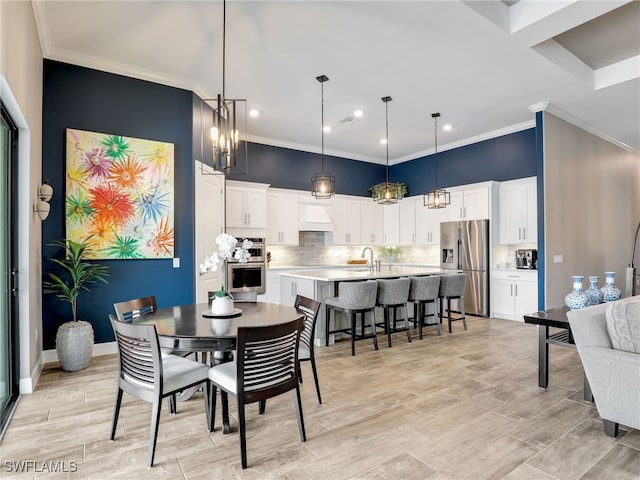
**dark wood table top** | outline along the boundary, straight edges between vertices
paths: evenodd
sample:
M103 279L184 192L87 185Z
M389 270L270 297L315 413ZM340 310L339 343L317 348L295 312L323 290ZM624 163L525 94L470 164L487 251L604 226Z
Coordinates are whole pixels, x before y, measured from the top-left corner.
M525 323L568 329L570 330L570 326L566 314L569 310L569 308L565 306L562 307L554 308L542 311L535 312L530 314L524 315L524 319Z
M275 325L299 318L301 314L294 307L279 304L258 302L235 302L235 308L242 310L242 315L231 318L208 318L202 314L210 310L207 303L185 305L163 308L133 320L137 324L154 324L157 330L161 347L189 351L214 351L231 349L235 348L238 327Z

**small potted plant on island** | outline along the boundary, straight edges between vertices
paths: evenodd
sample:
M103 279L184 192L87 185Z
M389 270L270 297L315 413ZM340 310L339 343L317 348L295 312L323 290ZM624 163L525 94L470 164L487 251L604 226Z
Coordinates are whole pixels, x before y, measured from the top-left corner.
M88 364L92 355L94 336L92 325L88 322L77 320L77 299L82 290L89 291L88 285L98 282L108 283L106 279L109 275L107 266L100 265L86 261L90 248L88 243L89 237L81 242L77 242L70 240L52 242L51 246L61 247L64 252L63 258L52 258L51 261L59 268L59 272L49 272L49 280L43 282L45 294L55 294L57 298L70 304L72 313L72 320L64 323L59 326L56 336L56 349L63 371L78 371L84 369Z

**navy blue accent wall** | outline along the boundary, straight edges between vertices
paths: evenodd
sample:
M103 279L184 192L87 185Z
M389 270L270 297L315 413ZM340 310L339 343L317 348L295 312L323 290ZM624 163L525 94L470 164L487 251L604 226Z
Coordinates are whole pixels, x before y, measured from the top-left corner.
M534 176L537 174L535 128L525 130L458 148L438 153L438 187L450 187L486 181L503 181ZM421 194L435 187L435 168L434 155L430 155L395 165L390 168L390 181L407 183L409 196Z
M265 183L269 184L273 187L301 190L311 190L311 176L322 171L322 162L320 154L300 151L286 148L250 143L248 147L248 168L243 158L239 160L236 170L246 172L242 174L230 174L228 179ZM385 180L385 167L377 164L324 155L324 172L333 174L336 178L336 193L353 195L366 196L370 195L368 189L374 184Z
M174 143L175 193L175 256L180 258L181 268L173 269L171 259L153 260L111 260L100 262L110 267L109 285L99 284L89 292L80 293L78 307L78 317L93 324L96 342L113 341L113 336L107 315L113 312L113 303L141 296L156 294L159 307L193 302L194 294L193 250L194 208L193 177L194 173L192 121L195 115L193 92L44 59L43 116L43 178L50 180L55 192L51 204L51 214L43 224L43 277L47 277L51 264L49 258L58 254L58 249L46 245L53 240L65 238L64 202L65 198L65 130L71 128ZM43 336L45 349L54 348L57 326L70 318L70 307L58 301L54 295L43 295Z
M546 302L545 291L545 275L546 271L545 264L545 223L544 210L545 206L544 187L544 117L543 112L536 112L536 119L535 136L536 140L535 147L537 174L537 239L538 261L538 310L544 310Z

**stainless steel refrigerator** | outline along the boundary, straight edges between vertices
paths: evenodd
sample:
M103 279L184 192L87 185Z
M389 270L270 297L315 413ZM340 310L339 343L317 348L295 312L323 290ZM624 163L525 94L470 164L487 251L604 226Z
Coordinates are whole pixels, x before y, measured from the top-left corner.
M483 316L489 316L489 220L472 220L466 221L444 222L440 224L441 270L462 270L467 276L467 282L464 297L465 313Z

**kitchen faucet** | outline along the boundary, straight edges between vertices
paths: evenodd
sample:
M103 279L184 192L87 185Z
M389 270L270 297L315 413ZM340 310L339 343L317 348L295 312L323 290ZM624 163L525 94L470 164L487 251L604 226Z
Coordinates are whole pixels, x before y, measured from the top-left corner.
M363 252L362 250L361 258L365 258L365 253L368 249L370 253L369 267L372 272L373 272L374 268L374 263L373 256L374 254L372 248L367 246L368 247L364 247Z

